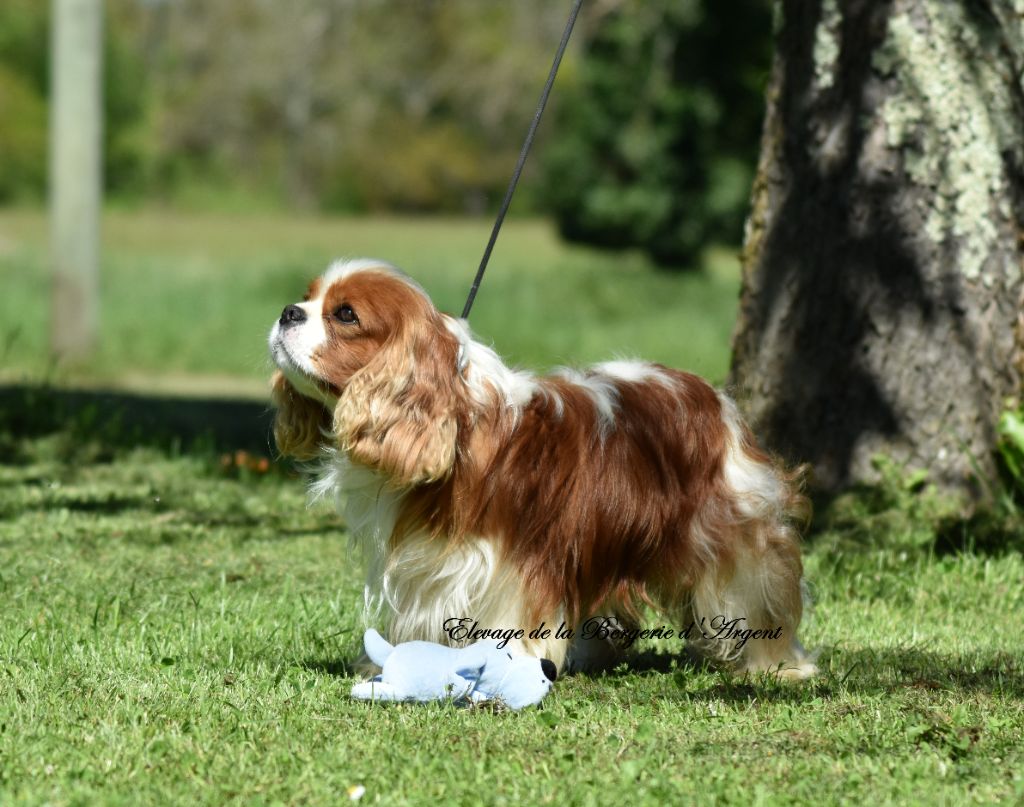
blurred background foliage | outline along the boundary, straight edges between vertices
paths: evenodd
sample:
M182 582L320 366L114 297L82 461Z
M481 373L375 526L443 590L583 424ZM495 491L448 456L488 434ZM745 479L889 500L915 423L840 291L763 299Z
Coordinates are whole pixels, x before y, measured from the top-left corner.
M122 206L158 202L192 209L263 210L283 207L343 213L482 213L492 209L501 196L567 12L567 4L532 0L493 2L486 0L304 0L292 4L258 0L107 0L105 67L105 175L108 198ZM738 243L756 152L770 52L769 0L595 0L587 5L541 134L541 141L517 203L519 213L554 213L564 236L607 246L640 246L661 262L683 264L710 241ZM0 203L32 203L45 195L49 3L38 0L3 0L0 14Z
M570 239L611 247L641 247L661 264L677 265L691 260L709 241L739 242L757 153L767 72L771 54L771 10L769 2L714 3L709 0L632 0L618 5L589 36L575 85L566 93L545 163L544 198L557 217L561 233Z

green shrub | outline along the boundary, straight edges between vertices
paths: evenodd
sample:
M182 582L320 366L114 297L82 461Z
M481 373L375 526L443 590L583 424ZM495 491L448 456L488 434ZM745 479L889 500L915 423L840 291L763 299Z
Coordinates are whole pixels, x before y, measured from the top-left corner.
M576 84L560 88L558 127L545 159L545 195L564 235L571 239L615 248L641 247L661 264L686 265L697 251L713 240L739 242L757 153L771 43L770 7L762 0L722 3L698 0L630 0L601 20L586 47Z
M44 101L23 77L0 65L0 109L4 110L0 118L0 202L40 196L45 186L47 133L46 126L46 109Z
M47 107L50 86L50 24L49 3L35 0L5 0L0 6L0 203L43 196L46 190L47 130ZM124 10L120 4L113 4L105 18L103 89L104 112L103 133L105 188L115 193L139 189L146 145L142 138L146 117L146 86L140 49L131 42L122 20Z

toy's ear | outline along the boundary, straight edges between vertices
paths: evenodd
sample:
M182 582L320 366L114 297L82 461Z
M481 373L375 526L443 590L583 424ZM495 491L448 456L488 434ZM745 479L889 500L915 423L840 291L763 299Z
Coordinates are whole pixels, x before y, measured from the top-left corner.
M281 455L303 460L315 458L326 439L323 433L330 428L330 414L321 403L300 394L288 381L281 371L276 371L272 379L271 399L276 409L273 429L276 446Z
M456 674L475 683L479 681L488 663L488 653L478 645L472 645L459 651L456 666Z
M334 428L342 447L354 460L383 472L397 488L441 480L449 474L454 464L462 398L459 388L458 343L435 311L407 319L370 362L355 374L345 388L334 413Z

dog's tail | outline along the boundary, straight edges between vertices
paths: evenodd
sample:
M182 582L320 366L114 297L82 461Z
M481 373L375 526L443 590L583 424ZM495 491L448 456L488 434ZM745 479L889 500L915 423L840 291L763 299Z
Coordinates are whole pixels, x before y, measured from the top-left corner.
M374 664L383 667L385 661L394 649L393 645L389 644L374 628L368 628L364 634L364 647L367 655Z

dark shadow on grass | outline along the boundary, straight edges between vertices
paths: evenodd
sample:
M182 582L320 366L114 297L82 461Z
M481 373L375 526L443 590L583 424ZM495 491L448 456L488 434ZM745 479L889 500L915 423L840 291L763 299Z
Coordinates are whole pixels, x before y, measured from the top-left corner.
M0 488L42 487L52 482L52 478L41 475L27 475L27 476L11 478L6 480L0 480ZM4 464L19 464L18 460L15 458L13 462L8 459Z
M967 657L938 653L918 648L865 649L850 651L824 650L818 662L823 672L809 681L795 683L774 681L767 675L732 675L723 670L715 677L715 683L703 690L686 690L690 698L745 702L761 698L799 702L814 698L826 698L840 692L864 694L891 694L909 689L955 691L1024 698L1024 672L1020 661L1006 654L995 654L985 657ZM627 655L619 665L611 669L595 673L580 673L592 678L616 678L639 674L673 675L682 690L690 676L708 669L705 662L684 652L680 654L645 651Z
M176 519L156 529L139 529L127 531L118 537L121 542L143 547L200 544L208 539L207 527L241 530L230 539L238 545L243 545L256 539L261 543L293 540L315 536L337 536L341 541L346 539L343 527L337 525L303 528L280 527L275 521L255 521L251 527L243 523L227 522L196 517ZM160 513L150 512L142 514L153 518Z
M995 511L988 511L975 514L968 518L946 518L937 524L934 550L936 555L945 556L966 553L1001 556L1014 552L1024 552L1024 527L1021 516Z
M340 522L325 524L318 526L289 526L280 522L288 520L287 513L269 516L242 516L232 517L212 516L202 513L183 513L176 523L200 526L207 528L249 529L262 528L272 528L274 532L283 536L293 536L338 534L345 529Z
M297 665L303 669L332 676L345 678L354 676L358 673L355 668L355 659L326 658L324 659L309 659L299 662Z
M680 671L694 673L707 669L707 662L693 654L685 651L678 653L659 652L652 650L632 650L626 652L611 664L604 668L569 671L563 674L593 678L639 674L668 674Z
M851 691L865 693L890 693L909 689L961 691L993 695L997 694L1018 698L1024 697L1024 671L1020 660L1004 653L991 654L984 656L963 656L939 653L922 648L891 648L877 649L865 648L851 651L832 651L823 655L823 663L828 664L831 660L833 669L828 676Z
M993 654L987 657L965 657L938 653L917 648L867 649L849 651L825 650L819 660L823 672L813 679L802 682L777 681L768 675L732 675L724 670L713 676L707 686L691 683L697 674L707 670L706 662L686 653L679 654L644 651L626 655L621 663L613 668L597 672L564 674L560 678L580 676L596 681L603 679L610 683L630 676L663 677L691 702L720 701L735 705L749 704L759 700L797 704L849 695L891 696L912 691L927 693L956 692L1024 699L1024 678L1020 661L1006 654ZM304 669L327 675L346 678L358 675L359 656L306 659L298 664Z
M268 404L259 401L151 396L114 392L70 390L41 385L0 385L0 431L20 438L67 432L84 441L91 440L115 447L151 446L173 450L205 449L250 451L265 456L274 456L275 452L271 436L272 412ZM16 454L6 461L17 465Z
M149 501L148 497L112 495L99 499L72 499L43 503L39 508L27 508L45 510L58 507L75 512L108 515L113 515L121 513L127 510L144 510L149 508Z

